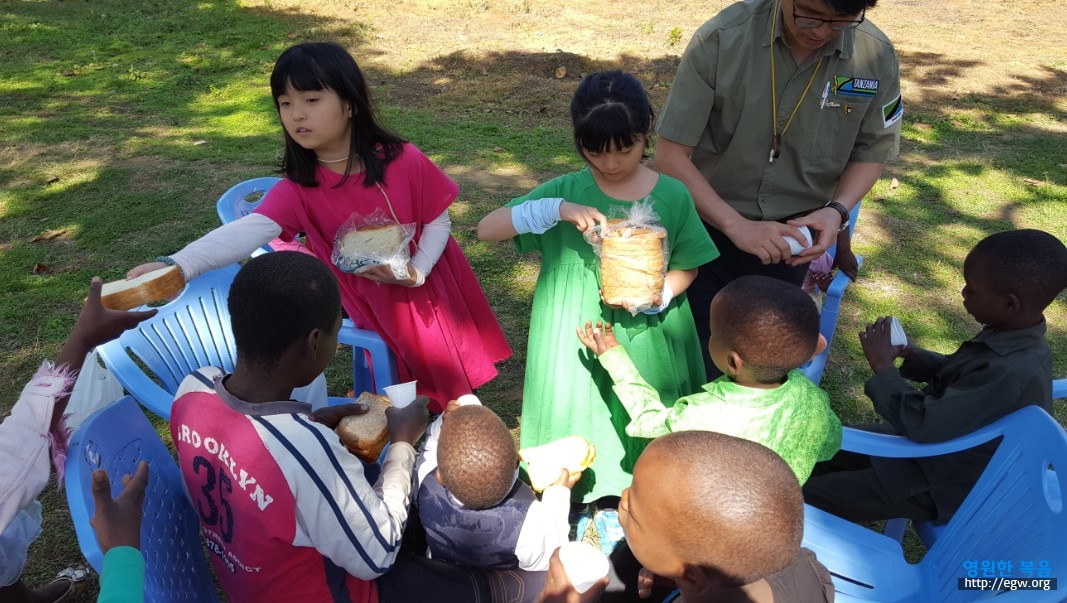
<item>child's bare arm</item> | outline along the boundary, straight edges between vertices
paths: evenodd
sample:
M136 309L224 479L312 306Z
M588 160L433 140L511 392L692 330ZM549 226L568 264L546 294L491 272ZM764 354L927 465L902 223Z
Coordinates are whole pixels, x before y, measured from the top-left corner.
M499 241L509 239L516 236L518 234L513 225L511 214L512 212L512 207L501 207L494 210L481 219L477 226L477 234L479 239L485 241Z
M837 267L848 276L851 280L855 281L858 274L858 261L851 248L850 239L850 233L846 230L838 234L836 252L834 258L833 266Z

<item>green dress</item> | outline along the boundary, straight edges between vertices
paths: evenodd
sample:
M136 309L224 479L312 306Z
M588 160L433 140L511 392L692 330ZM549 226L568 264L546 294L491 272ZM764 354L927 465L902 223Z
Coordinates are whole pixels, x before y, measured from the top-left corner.
M573 223L561 222L541 235L525 234L515 237L519 252L541 251L541 268L533 299L520 426L520 444L522 448L543 444L568 435L581 435L596 446L597 458L572 491L572 500L589 502L608 495L618 495L631 484L633 466L649 439L627 437L625 430L631 419L612 389L612 378L577 337L575 329L587 321L612 323L617 338L644 377L659 392L661 400L674 400L699 391L705 379L702 357L692 315L685 294L676 296L664 311L656 315L631 315L627 310L607 308L599 297L600 281L598 257ZM699 267L719 256L695 210L691 196L680 181L661 175L651 194L653 208L667 232L669 269L685 270ZM595 207L610 218L623 217L633 202L608 198L597 186L588 168L547 182L525 196L511 201L512 206L529 199L561 197L570 202Z

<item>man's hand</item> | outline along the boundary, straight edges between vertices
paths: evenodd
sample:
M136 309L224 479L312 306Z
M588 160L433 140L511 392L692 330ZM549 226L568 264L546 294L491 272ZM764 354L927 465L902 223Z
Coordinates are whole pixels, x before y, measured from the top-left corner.
M903 353L905 346L893 346L891 342L891 330L890 325L891 317L880 317L873 323L867 326L865 330L860 332L859 336L864 354L873 372L878 373L893 368L895 359Z
M837 211L831 208L821 208L804 216L788 221L787 224L795 227L808 226L816 237L812 245L795 256L786 260L787 264L795 266L810 262L820 257L836 242L841 223L841 216Z
M541 594L537 599L537 603L590 603L598 600L608 585L609 580L606 576L596 583L583 593L578 593L573 587L559 558L559 547L551 555L547 579Z
M110 549L120 546L128 546L139 549L144 496L149 476L149 469L146 461L142 461L138 464L135 475L124 475L122 481L124 488L117 499L112 499L110 485L107 472L101 468L92 473L92 491L94 502L94 515L90 520L101 549L106 554Z
M613 329L611 324L598 321L594 327L591 321L586 321L584 328L580 326L575 329L578 337L584 345L598 356L619 345L619 343L613 333Z
M736 247L742 251L757 256L764 265L780 263L784 261L791 263L792 252L788 243L783 237L790 236L803 244L807 239L792 220L788 225L772 221L755 221L742 218L730 226L728 230L724 231ZM810 254L811 248L807 248L803 254Z
M331 429L336 429L341 419L348 416L365 414L370 409L367 404L351 402L353 403L348 403L323 407L313 411L311 415L311 419Z
M427 396L419 395L407 406L403 408L390 407L385 410L392 442L405 442L414 446L426 431L428 416L427 407L429 400Z

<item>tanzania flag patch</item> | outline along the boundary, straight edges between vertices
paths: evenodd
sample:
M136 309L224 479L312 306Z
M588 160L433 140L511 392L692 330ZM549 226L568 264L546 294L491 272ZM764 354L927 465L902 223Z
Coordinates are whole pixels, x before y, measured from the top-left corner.
M835 76L834 90L832 91L836 94L866 97L872 97L877 93L879 86L879 80L871 79L856 78L848 76Z
M895 99L882 107L883 119L885 128L889 128L900 120L903 114L903 106L901 96L898 95Z

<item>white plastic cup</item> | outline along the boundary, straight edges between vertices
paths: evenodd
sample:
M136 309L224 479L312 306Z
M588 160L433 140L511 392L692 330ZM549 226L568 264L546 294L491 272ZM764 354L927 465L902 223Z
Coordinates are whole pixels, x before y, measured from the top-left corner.
M573 588L579 593L583 593L607 575L609 571L609 563L607 557L601 550L581 541L563 543L559 550L559 557Z
M895 317L890 317L890 330L891 344L894 346L902 346L907 345L908 341L905 333L899 320Z
M480 405L481 403L479 399L476 395L472 394L464 394L457 398L457 402L459 406L470 405Z
M384 391L393 406L397 408L404 408L416 399L416 385L417 381L413 381L397 384L385 387Z
M790 236L783 236L784 239L789 245L792 255L797 255L806 249L798 240ZM809 247L813 241L811 231L808 226L800 226L799 229L803 234Z

